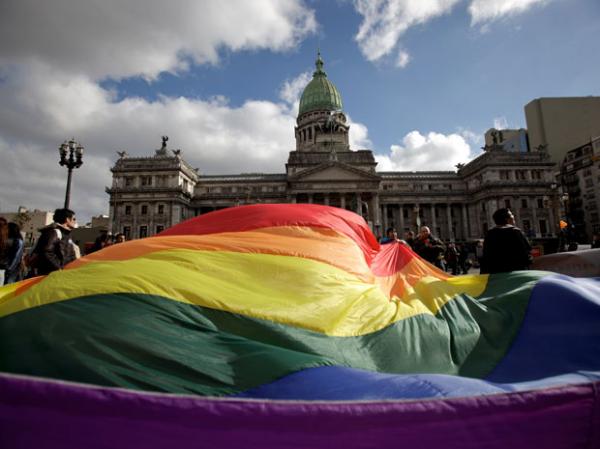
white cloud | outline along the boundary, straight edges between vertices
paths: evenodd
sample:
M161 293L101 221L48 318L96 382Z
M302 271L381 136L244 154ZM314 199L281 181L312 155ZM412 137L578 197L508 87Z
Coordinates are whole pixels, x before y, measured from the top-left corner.
M410 27L425 23L434 18L450 12L453 6L462 0L353 0L356 11L363 16L363 20L355 37L364 56L370 61L376 61L391 53L397 45L400 38ZM405 59L401 54L398 61Z
M468 10L471 15L472 25L493 21L503 18L523 13L535 6L542 6L549 3L552 0L472 0L468 8Z
M236 107L230 106L226 97L217 96L200 99L164 96L155 101L132 97L117 100L115 93L100 86L99 79L137 76L152 78L163 72L183 70L190 61L198 63L218 63L220 51L259 49L282 51L290 49L316 28L314 13L300 0L230 0L225 4L216 0L201 1L179 0L172 1L58 0L51 3L29 0L9 1L2 4L0 19L0 204L0 210L15 210L18 205L48 209L63 205L66 170L58 165L58 147L62 141L73 136L85 146L84 165L74 172L72 204L82 218L107 212L108 200L103 188L111 182L110 168L116 159L115 151L125 149L131 156L152 156L160 144L160 136L169 135L172 148L182 148L185 159L205 173L228 173L244 171L282 172L289 151L294 148L293 130L295 119L293 104L264 101L247 101ZM290 101L301 89L302 78L281 90L284 101Z
M407 134L402 141L402 145L392 145L388 155L375 155L378 163L378 170L385 171L421 171L444 170L455 170L455 165L459 163L465 163L472 159L471 148L465 139L459 134L453 134L445 135L440 133L430 132L426 136L415 130Z
M406 52L406 51L403 50L399 51L396 63L397 68L398 67L403 68L407 66L411 59L410 55Z
M349 140L350 148L353 150L369 149L372 148L372 143L368 137L368 130L366 126L362 124L357 122L353 122L349 116L348 119L348 124L350 125L349 136Z
M462 0L354 0L354 6L356 10L363 18L355 38L361 51L367 60L374 62L380 60L397 49L402 36L412 27L424 24L451 11L454 6L464 1ZM485 32L489 30L489 22L523 13L535 6L544 6L553 0L470 0L468 8L471 18L471 25L481 24L480 31ZM399 49L395 63L395 67L404 68L410 61L409 55L405 50Z
M294 115L298 114L300 97L305 87L312 80L312 74L309 72L304 72L290 80L286 80L281 87L279 94L280 99L287 103L290 107Z
M503 116L494 118L493 123L493 127L496 129L507 129L509 126L506 117Z
M291 49L306 35L316 30L314 11L305 7L301 0L229 0L225 2L218 0L173 0L168 2L161 0L55 0L51 2L41 2L34 0L8 0L3 2L0 17L0 63L26 63L32 60L45 62L68 71L87 75L94 79L140 76L152 79L164 71L175 72L186 68L190 60L199 63L217 63L219 50L223 47L234 51L260 49L279 51Z
M89 79L60 73L46 66L30 65L27 70L17 71L0 85L0 127L2 138L0 145L1 174L0 179L0 207L5 210L19 206L54 208L62 204L66 170L58 165L58 146L66 138L73 136L85 145L84 165L73 174L73 205L83 217L106 212L108 199L103 187L110 184L110 167L116 159L115 150L126 149L130 155L151 156L160 145L160 135L170 135L172 147L183 149L185 159L205 173L227 173L243 171L282 172L289 151L294 148L293 130L295 118L286 104L266 101L247 101L238 107L230 107L223 98L207 100L167 97L152 102L139 98L127 98L115 103L111 94Z

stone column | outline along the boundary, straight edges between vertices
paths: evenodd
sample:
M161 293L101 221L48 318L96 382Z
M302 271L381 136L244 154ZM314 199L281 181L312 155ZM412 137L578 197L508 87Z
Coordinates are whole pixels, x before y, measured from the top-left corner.
M374 222L374 225L375 229L376 229L381 227L381 214L380 207L379 198L377 193L375 193L372 198L371 203L372 201L372 210L370 213Z
M343 209L345 209L346 205L346 202L345 193L341 193L340 196L340 207Z
M383 231L385 232L388 228L389 227L388 222L388 205L386 204L382 204L382 211L383 211L382 215L383 215L382 219Z
M474 223L476 231L475 236L475 237L479 239L483 236L483 232L481 218L481 202L478 202L473 206L475 209L473 216L474 218Z
M403 234L404 232L405 225L404 220L404 208L402 204L400 204L398 205L399 209L399 220L398 220L400 228L399 231L400 232ZM401 238L403 238L403 236L402 234Z
M358 215L362 216L362 205L361 194L358 192L355 193L356 205L356 209L355 211Z
M435 211L436 205L433 203L432 202L430 206L431 212L431 231L434 235L436 232L437 224L435 215Z
M487 206L486 211L487 209L488 225L488 229L490 229L495 226L495 223L493 219L493 215L494 213L497 209L497 201L495 200L488 200Z
M539 226L537 215L537 200L534 196L533 200L532 215L532 219L531 228L534 234L534 238L538 236L538 232Z
M311 204L313 203L313 195L314 194L310 193L308 195L308 203Z
M324 205L329 205L330 203L330 198L329 193L325 193L324 196Z
M463 240L467 240L469 236L468 219L467 210L466 206L463 202L461 205L462 212L463 232Z
M415 223L417 228L416 231L418 233L420 229L421 225L420 214L420 205L417 203L416 202L413 208L413 214L415 217ZM416 212L415 210L416 208Z
M451 203L447 203L446 205L447 217L447 224L448 240L453 240L454 238L452 231L452 226L451 207Z

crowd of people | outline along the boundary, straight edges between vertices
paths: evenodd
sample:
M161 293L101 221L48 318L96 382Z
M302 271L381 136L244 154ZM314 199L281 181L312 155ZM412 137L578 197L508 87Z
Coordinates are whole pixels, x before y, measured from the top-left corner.
M410 230L405 233L404 239L400 239L395 228L388 228L380 243L387 244L396 242L410 246L414 252L433 265L454 275L467 274L472 266L479 267L482 274L507 272L528 269L532 261L531 246L523 231L515 226L515 218L510 209L501 208L492 215L496 226L487 232L485 239L473 243L443 242L432 234L429 226L422 226L417 235ZM53 218L53 223L41 229L39 238L31 250L26 253L21 231L17 223L9 222L0 216L0 285L13 283L28 277L47 274L60 269L80 256L80 249L72 240L71 233L77 226L75 212L69 209L56 209ZM125 241L125 234L112 235L105 230L96 239L87 253L95 252L113 244L117 244ZM600 235L595 233L591 248L600 248Z
M63 208L55 210L52 223L40 229L40 235L33 247L26 252L21 229L17 223L9 222L4 218L0 216L0 285L10 284L33 276L44 275L61 269L68 264L81 256L80 248L73 240L71 236L73 229L77 228L77 221L74 210ZM90 252L99 250L109 245L125 241L125 234L118 234L113 237L107 232L103 232L96 240Z
M444 242L432 235L430 228L426 226L421 227L416 238L413 231L407 231L403 239L399 239L397 232L394 228L387 228L385 237L380 240L381 245L396 242L410 246L414 252L433 265L454 275L467 274L472 266L479 267L482 274L500 273L528 269L532 261L531 250L531 245L521 230L515 226L515 219L510 209L503 208L496 211L493 216L495 227L489 230L484 239L473 243Z

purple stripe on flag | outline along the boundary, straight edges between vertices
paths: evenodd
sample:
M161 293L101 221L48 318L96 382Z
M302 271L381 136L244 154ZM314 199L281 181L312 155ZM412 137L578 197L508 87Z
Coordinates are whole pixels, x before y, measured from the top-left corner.
M250 448L289 447L315 448L354 447L404 447L445 449L456 448L555 448L600 447L600 382L505 394L419 401L337 402L297 402L207 398L143 393L57 382L17 376L0 375L0 448L108 448L112 447L177 448L201 447L220 448Z

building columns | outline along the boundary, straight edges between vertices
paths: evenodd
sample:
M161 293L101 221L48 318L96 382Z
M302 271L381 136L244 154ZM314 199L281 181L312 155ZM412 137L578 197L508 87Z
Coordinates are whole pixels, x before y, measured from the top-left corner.
M436 234L437 224L435 215L436 209L436 205L433 203L432 202L430 206L431 212L431 229L432 233Z
M382 207L382 212L383 210L382 216L383 214L382 221L383 231L387 230L389 226L388 223L388 206L387 204L383 204Z
M446 203L447 224L448 240L453 240L454 238L452 231L452 224L451 207L451 203Z
M531 228L533 232L534 237L538 237L538 233L539 225L537 215L537 200L538 199L534 198L532 210L532 219Z
M371 203L372 201L372 210L371 214L374 222L373 224L375 229L376 230L381 227L381 215L379 199L378 194L375 193L372 198Z
M403 236L405 226L404 217L404 206L401 204L399 204L398 207L399 215L399 219L398 221L400 225L400 231L402 234Z
M463 240L467 240L469 235L468 218L466 205L463 202L461 205L462 212L463 230Z

